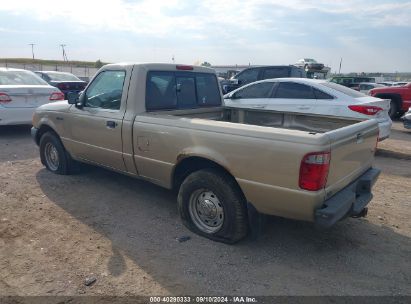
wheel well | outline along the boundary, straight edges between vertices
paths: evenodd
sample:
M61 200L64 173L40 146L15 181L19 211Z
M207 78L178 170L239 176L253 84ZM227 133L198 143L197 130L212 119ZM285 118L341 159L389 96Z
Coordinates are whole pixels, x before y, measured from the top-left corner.
M57 135L57 134L54 130L54 129L47 125L42 125L39 129L36 135L35 142L36 140L37 145L39 145L42 135L46 133L47 132L51 132Z
M382 93L384 94L376 94L375 97L383 99L390 99L396 103L399 107L400 109L402 105L402 99L400 95L396 94Z
M232 174L225 168L219 164L215 162L205 158L199 157L188 157L179 162L176 167L173 174L173 190L178 191L185 178L192 173L199 170L204 169L212 168L217 169L223 173L228 175L234 180L240 191L243 194L237 182Z

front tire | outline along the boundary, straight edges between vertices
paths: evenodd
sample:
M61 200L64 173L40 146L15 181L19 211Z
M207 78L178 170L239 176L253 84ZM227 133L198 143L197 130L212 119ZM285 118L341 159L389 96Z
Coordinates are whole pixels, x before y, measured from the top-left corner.
M391 119L393 119L397 117L398 115L398 107L397 103L392 100L390 102L390 106L389 113L388 113Z
M223 171L214 169L204 169L193 173L188 176L181 185L178 197L178 207L180 215L185 226L195 233L213 240L231 244L237 242L246 236L248 231L248 224L245 200L238 186L233 178Z
M58 136L51 132L47 132L42 135L40 142L40 146L39 144L41 161L48 170L54 173L64 175L70 174L71 164L72 161L70 157L67 153Z

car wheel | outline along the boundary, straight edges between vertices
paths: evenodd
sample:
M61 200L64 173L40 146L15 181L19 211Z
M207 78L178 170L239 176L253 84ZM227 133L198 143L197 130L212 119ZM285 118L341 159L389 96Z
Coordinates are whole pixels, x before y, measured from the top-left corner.
M389 113L388 113L391 119L393 119L397 117L398 112L398 108L397 103L395 103L392 99L390 102L390 106Z
M43 134L40 140L40 155L41 161L46 168L53 173L65 175L70 174L70 170L74 168L73 161L67 153L58 136L51 132L47 132Z
M205 169L193 173L188 176L181 185L178 197L178 206L180 215L185 226L193 232L213 240L231 244L240 240L247 235L248 229L247 213L245 200L238 186L233 178L224 172L216 169Z

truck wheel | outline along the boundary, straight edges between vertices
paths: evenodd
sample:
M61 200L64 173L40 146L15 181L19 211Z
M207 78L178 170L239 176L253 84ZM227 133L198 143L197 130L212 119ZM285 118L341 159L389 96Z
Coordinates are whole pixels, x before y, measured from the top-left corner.
M48 170L54 173L59 174L66 175L70 173L71 165L73 161L67 153L60 140L54 133L50 132L45 132L42 136L40 140L40 154L41 162L45 165Z
M390 102L390 106L389 113L388 113L391 119L393 119L397 117L398 112L398 108L397 103L392 100Z
M213 240L231 244L240 240L247 235L248 227L247 214L246 205L243 196L233 178L227 174L219 170L213 169L205 169L193 173L188 176L181 185L178 197L178 206L180 215L185 226L195 233L206 237Z

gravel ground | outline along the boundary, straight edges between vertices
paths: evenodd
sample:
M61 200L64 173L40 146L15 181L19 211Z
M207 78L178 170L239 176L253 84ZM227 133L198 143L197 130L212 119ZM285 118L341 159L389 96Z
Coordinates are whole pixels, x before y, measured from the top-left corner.
M173 193L151 184L97 168L89 167L80 174L72 176L57 176L46 171L39 161L37 148L31 141L28 127L2 127L0 131L0 295L169 295L173 294L232 295L411 295L411 199L411 161L378 157L375 165L384 170L374 189L375 197L370 205L368 218L348 219L336 225L333 229L323 232L315 230L311 224L271 217L264 233L257 241L248 239L233 246L213 242L190 233L180 222ZM95 276L96 282L90 286L84 286L84 279ZM190 235L190 240L180 243L175 238Z

